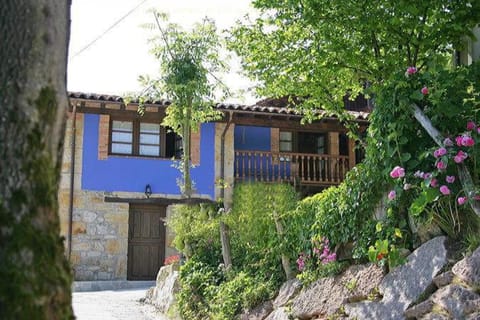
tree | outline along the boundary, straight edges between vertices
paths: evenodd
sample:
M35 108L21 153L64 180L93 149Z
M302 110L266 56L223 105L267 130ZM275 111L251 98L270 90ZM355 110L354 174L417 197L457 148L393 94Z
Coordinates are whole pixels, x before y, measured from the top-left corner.
M183 195L190 198L193 191L193 187L190 172L190 152L191 130L199 130L199 125L204 122L220 119L222 114L214 108L214 97L220 92L227 94L228 90L215 74L226 70L226 64L220 59L221 47L221 40L217 33L215 24L206 18L200 23L195 24L191 32L182 31L180 26L170 23L162 28L161 20L166 21L166 16L157 11L153 11L156 24L146 25L152 28L158 28L160 34L152 39L153 48L152 52L159 61L160 65L160 77L155 79L148 77L139 77L145 89L139 98L141 108L145 100L164 98L168 99L171 103L166 110L166 116L162 123L182 137L183 152L181 169L183 180L180 184ZM222 242L222 249L225 265L228 269L231 264L231 256L227 226L221 221L220 230Z
M191 32L181 30L180 26L169 23L163 28L161 22L166 20L166 15L153 10L156 24L147 24L146 26L152 28L158 28L160 34L151 39L153 46L151 51L159 61L160 67L160 77L153 79L148 76L141 76L140 81L145 88L139 97L142 106L144 101L151 99L168 99L171 103L166 110L166 116L161 124L170 128L181 137L183 146L181 171L183 175L183 180L180 185L184 195L190 197L192 193L192 184L190 172L190 135L192 130L198 130L200 123L221 119L221 113L214 108L214 102L215 94L226 88L215 74L222 71L226 70L226 66L220 58L220 47L221 41L216 31L215 24L206 18L200 23L195 24Z
M472 27L480 21L480 2L468 0L454 1L434 0L415 2L403 0L399 1L361 1L349 0L332 2L327 0L255 0L253 5L261 11L260 17L249 24L239 24L232 30L229 45L242 59L243 68L248 75L260 82L258 93L265 96L297 96L305 99L297 106L309 120L315 118L315 108L321 108L339 116L342 120L349 119L343 108L343 98L348 93L352 99L368 87L380 85L397 71L405 66L415 66L419 69L426 68L433 61L444 60L456 48L461 47L464 36L470 36Z
M71 304L71 277L70 268L64 256L64 247L60 236L59 219L57 211L57 193L67 100L66 87L66 69L69 28L69 1L41 0L4 1L0 7L0 29L3 35L0 57L0 94L2 101L0 111L0 276L0 319L73 319Z

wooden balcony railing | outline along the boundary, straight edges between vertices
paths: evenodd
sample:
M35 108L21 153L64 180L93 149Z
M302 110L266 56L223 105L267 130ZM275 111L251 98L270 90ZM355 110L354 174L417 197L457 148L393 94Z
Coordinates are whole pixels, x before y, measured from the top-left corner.
M286 181L294 183L320 185L332 185L340 183L344 178L349 169L349 161L348 156L335 156L322 154L282 153L276 153L261 151L253 151L237 150L235 153L235 163L234 172L236 180L243 181L276 182L282 182Z

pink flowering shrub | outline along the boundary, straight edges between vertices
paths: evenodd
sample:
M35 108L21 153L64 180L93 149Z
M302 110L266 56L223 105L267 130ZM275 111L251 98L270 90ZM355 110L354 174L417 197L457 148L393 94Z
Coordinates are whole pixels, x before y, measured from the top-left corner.
M298 270L301 274L297 275L302 282L307 283L314 279L335 274L338 272L342 265L332 265L337 262L337 257L335 252L331 250L329 239L325 237L316 237L312 239L312 249L311 253L300 252L296 261Z
M456 204L463 205L469 200L466 196L461 196L462 192L462 188L458 180L455 175L456 171L456 166L449 167L449 162L460 164L470 159L475 152L474 148L476 141L480 136L477 129L478 127L476 123L472 121L468 121L466 125L467 132L457 135L454 140L454 144L451 138L444 139L443 146L434 150L432 154L435 161L435 169L430 172L417 171L411 175L412 178L408 177L405 169L399 166L394 167L389 176L394 179L398 179L405 178L401 182L402 188L398 187L388 193L388 199L392 201L396 199L400 196L401 192L416 188L421 190L420 194L410 207L410 213L417 215L421 213L428 204L435 201L440 197L447 197L453 195L457 198ZM406 181L413 178L422 180L415 182L415 180ZM410 187L405 188L406 184Z

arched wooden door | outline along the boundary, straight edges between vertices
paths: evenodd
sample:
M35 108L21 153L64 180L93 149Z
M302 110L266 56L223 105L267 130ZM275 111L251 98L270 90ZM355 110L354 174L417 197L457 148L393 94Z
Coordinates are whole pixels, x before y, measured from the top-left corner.
M166 206L130 204L129 217L127 277L128 280L154 280L165 259L165 228L163 220L166 215Z

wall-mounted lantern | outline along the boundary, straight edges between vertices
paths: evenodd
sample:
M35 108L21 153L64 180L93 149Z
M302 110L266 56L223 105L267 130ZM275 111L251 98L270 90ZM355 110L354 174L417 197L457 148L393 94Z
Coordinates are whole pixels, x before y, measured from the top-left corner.
M147 184L145 187L145 194L148 199L152 193L152 190L150 184Z

